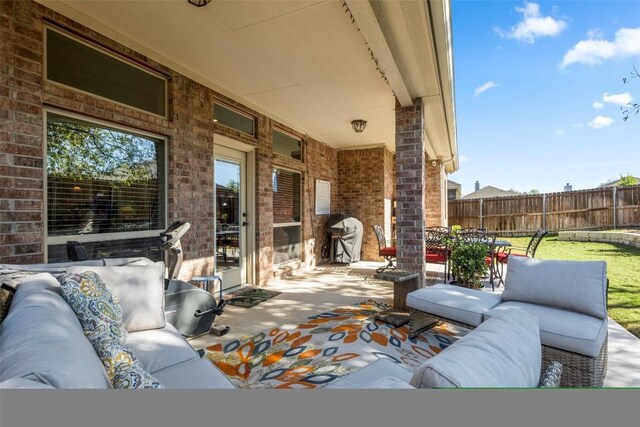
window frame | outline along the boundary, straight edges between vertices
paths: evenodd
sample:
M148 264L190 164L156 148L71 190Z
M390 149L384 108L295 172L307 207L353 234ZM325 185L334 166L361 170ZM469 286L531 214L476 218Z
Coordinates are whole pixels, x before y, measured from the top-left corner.
M45 22L43 33L43 71L44 81L51 84L70 89L78 93L87 95L93 97L147 114L165 119L168 119L169 103L169 77L151 69L143 66L127 57L105 47L93 41L50 23ZM48 78L48 42L47 38L48 30L56 32L72 40L113 58L146 73L164 80L164 115L159 115L156 113L128 104L90 92Z
M159 237L160 233L166 229L168 222L168 169L168 149L169 137L103 120L55 108L44 108L43 133L43 153L44 157L43 174L43 212L44 248L43 252L46 263L49 257L48 250L49 245L61 245L72 239L81 243L92 242L99 242L115 240L123 240L123 234L126 239L134 239L154 237ZM141 136L164 141L164 148L162 158L165 166L163 173L164 188L163 203L163 213L164 223L160 229L141 231L84 234L49 236L48 221L48 177L46 164L48 157L47 151L48 147L47 128L50 114L63 116L93 124Z
M298 174L300 177L300 221L294 222L279 223L273 222L272 225L272 229L278 228L291 227L295 226L299 227L299 235L300 237L298 258L296 258L278 263L273 262L273 267L279 267L293 263L300 262L303 260L303 248L302 246L304 241L303 234L302 220L304 216L303 205L304 207L303 198L304 194L303 183L303 172L295 169L273 165L272 170L279 169ZM272 201L272 210L273 208L273 199Z
M304 143L303 138L290 132L283 129L275 125L272 130L272 141L275 140L274 135L276 131L281 134L296 140L300 143L300 159L297 159L291 156L275 152L272 144L272 150L273 154L291 159L299 162L304 163L305 155Z
M257 117L254 116L217 99L214 99L213 102L212 112L211 112L214 123L219 126L241 133L241 134L251 136L252 138L256 138L257 124ZM221 123L216 119L215 114L215 110L216 104L220 106L249 119L253 122L253 126L252 133L248 133L239 129Z

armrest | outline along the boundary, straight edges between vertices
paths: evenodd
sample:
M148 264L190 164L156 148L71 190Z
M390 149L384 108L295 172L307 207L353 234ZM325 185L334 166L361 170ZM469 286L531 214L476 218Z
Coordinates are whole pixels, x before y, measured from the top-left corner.
M561 363L555 361L550 363L545 372L539 386L541 388L555 388L559 387L560 382L563 368Z

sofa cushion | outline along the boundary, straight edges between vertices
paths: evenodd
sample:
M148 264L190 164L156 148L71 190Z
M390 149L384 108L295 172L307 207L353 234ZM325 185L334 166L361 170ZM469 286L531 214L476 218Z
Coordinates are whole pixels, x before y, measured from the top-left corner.
M607 282L606 261L580 261L546 260L518 257L510 257L507 264L508 268L502 295L502 299L506 301L519 301L556 307L597 317L601 319L607 319Z
M110 388L110 382L100 360L86 337L75 313L62 297L59 283L51 274L41 273L26 277L14 296L11 308L3 323L0 332L0 381L12 378L23 378L39 382L57 388Z
M91 267L77 266L68 268L68 272L79 273L89 270L96 272L117 297L122 309L125 328L130 332L163 328L166 324L164 309L164 262L157 262L150 265L136 265Z
M373 388L414 388L409 384L412 374L412 372L405 368L403 366L388 359L378 359L372 363L356 371L341 378L327 386L328 389L350 389Z
M500 313L513 309L525 311L538 319L542 344L553 347L593 357L598 356L607 334L607 320L556 308L514 301L504 303L485 313L487 319Z
M419 289L408 294L406 301L408 306L421 311L468 324L476 326L480 324L483 320L483 313L492 308L501 302L500 296L481 291L448 284L437 284L432 286Z
M59 279L60 287L64 298L75 313L82 326L84 333L92 344L102 336L111 336L122 342L126 342L127 332L123 324L122 311L117 298L94 271L87 271L83 273L65 273Z
M210 361L206 359L197 358L153 372L152 373L162 384L166 389L231 389L235 388L234 384Z
M164 388L159 381L147 372L142 366L133 351L125 344L116 338L109 336L101 336L92 342L92 343L97 354L104 366L114 389L155 389Z
M84 261L75 261L55 263L24 264L0 264L0 273L11 271L21 271L39 273L37 272L56 274L65 273L68 267L75 266L103 266L104 264L103 260L86 260Z
M171 323L167 323L164 328L133 332L129 333L127 341L127 345L131 348L138 358L144 369L151 373L183 362L189 360L199 358L198 354Z
M154 261L150 260L149 258L143 257L131 257L129 258L105 258L101 260L104 266L114 266L135 265L153 265Z
M429 359L416 369L409 384L417 388L466 387L507 387L511 388L524 387L537 387L540 378L541 366L541 350L539 330L536 318L524 312L513 309L493 317L481 324L470 333L455 342L437 355Z

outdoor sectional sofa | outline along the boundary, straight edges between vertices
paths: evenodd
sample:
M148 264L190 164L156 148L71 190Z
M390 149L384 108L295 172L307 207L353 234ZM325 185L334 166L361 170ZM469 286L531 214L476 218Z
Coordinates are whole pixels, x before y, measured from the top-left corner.
M122 309L123 324L127 331L126 343L140 363L141 367L164 388L194 389L199 388L234 388L233 384L214 364L203 358L165 318L163 301L164 279L164 266L162 262L155 263L145 258L132 259L108 259L69 263L22 265L0 265L0 279L18 284L9 312L2 323L0 331L0 388L111 388L112 384L101 361L85 333L76 313L65 299L58 279L65 273L83 273L90 271L97 273L116 296ZM387 360L379 360L331 384L327 388L426 388L449 387L537 387L540 383L541 358L539 329L535 317L513 310L497 315L437 355L428 360L413 373L400 365ZM556 385L562 368L555 364L545 377L546 385Z
M431 323L433 316L473 329L500 313L515 309L526 312L537 318L539 324L542 347L543 366L555 360L563 364L562 387L601 387L607 370L608 327L607 304L608 281L605 261L571 261L535 259L523 257L509 257L504 291L499 295L448 284L438 284L413 291L407 295L406 303L410 311L410 336L414 336Z
M122 315L127 333L126 345L131 349L144 369L165 388L189 389L208 388L235 388L230 380L208 360L201 357L172 325L166 321L164 311L164 266L162 262L155 263L145 258L135 259L110 259L70 263L23 265L0 265L0 272L5 278L13 274L20 283L11 303L11 307L1 326L0 335L0 388L60 388L103 389L112 387L103 364L85 334L76 314L62 295L60 284L54 275L90 270L97 272L117 297L122 308Z

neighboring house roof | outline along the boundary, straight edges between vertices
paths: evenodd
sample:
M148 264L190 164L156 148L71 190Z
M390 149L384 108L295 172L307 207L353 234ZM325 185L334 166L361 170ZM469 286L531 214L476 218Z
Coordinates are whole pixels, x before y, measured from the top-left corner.
M448 179L447 182L447 187L452 189L455 188L461 188L461 184L458 183L452 180Z
M464 199L472 199L485 198L500 197L521 195L522 194L514 191L507 190L503 190L496 187L490 186L486 186L472 193L466 195L461 198Z
M601 185L597 188L616 186L614 185L618 185L621 180L622 179L617 179L615 180ZM640 183L640 177L633 177L638 181L636 182Z

